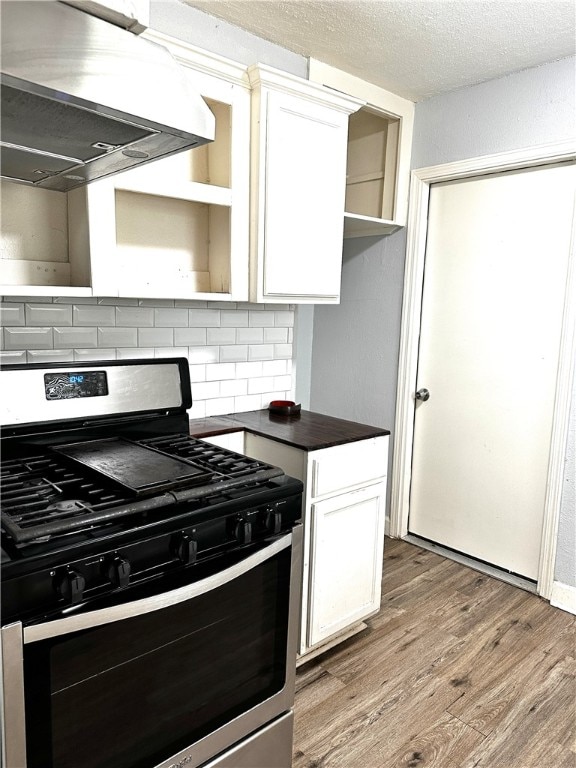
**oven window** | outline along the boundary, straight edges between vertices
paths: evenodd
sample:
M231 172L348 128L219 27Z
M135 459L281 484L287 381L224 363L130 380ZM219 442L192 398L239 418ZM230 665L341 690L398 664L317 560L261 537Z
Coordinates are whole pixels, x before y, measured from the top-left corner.
M285 682L291 552L288 548L231 582L194 599L141 616L25 646L25 683L28 768L149 768L185 748L282 689Z

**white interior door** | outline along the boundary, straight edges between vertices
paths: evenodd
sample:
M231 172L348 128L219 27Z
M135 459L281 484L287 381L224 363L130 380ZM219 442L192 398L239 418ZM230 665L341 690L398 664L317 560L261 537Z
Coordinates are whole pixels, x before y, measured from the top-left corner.
M575 165L562 164L489 175L431 185L418 366L417 390L428 389L430 399L416 401L408 531L529 579L537 580L564 301L574 207Z

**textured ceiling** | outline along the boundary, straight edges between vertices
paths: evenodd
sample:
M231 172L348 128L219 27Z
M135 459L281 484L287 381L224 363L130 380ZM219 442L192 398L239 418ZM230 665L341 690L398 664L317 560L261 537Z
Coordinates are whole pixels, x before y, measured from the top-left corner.
M573 0L182 0L187 4L301 55L318 59L414 101L572 55L576 46L576 6Z

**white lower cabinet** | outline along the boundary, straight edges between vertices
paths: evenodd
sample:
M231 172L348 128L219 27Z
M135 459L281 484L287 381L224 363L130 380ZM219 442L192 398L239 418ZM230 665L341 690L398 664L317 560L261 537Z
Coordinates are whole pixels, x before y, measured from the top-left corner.
M384 513L385 485L378 484L313 503L310 512L311 520L308 625L307 646L312 647L353 625L379 610L380 604L384 535Z
M247 432L243 451L247 455L281 467L286 473L304 481L303 509L304 539L302 613L299 653L301 660L310 658L343 640L364 627L363 620L378 611L380 606L385 517L386 483L389 436L379 436L322 449L307 451Z

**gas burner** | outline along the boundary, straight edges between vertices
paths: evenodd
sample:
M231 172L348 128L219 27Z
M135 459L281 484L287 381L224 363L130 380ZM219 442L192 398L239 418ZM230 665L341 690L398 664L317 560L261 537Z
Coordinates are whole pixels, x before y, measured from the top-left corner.
M77 499L65 499L50 504L45 507L45 511L49 513L53 512L56 514L63 513L83 512L90 509L92 506Z

